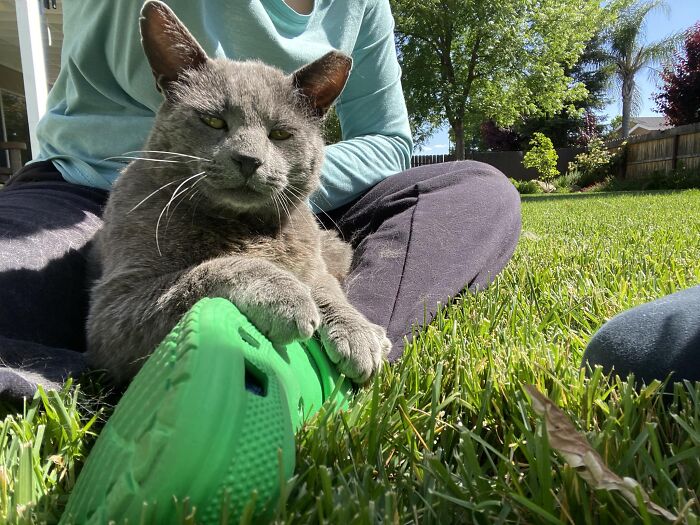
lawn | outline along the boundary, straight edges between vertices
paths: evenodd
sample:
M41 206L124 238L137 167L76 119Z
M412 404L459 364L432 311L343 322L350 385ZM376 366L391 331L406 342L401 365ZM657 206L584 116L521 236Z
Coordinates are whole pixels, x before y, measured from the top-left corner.
M631 503L619 491L591 488L549 443L542 420L523 387L533 384L565 412L614 473L635 479L654 503L677 517L677 523L698 523L700 515L700 385L676 384L667 395L661 383L635 389L631 383L594 372L588 377L578 368L586 344L593 332L618 311L700 283L700 190L669 193L631 194L626 193L537 196L523 198L523 235L513 260L490 288L475 295L465 295L442 310L432 324L416 335L400 364L387 368L346 413L320 413L299 434L296 476L284 488L276 519L282 523L614 523L671 523L643 502L642 490L634 489ZM96 403L82 395L63 394L35 400L23 417L5 419L0 455L0 521L24 522L55 521L91 441L89 430Z

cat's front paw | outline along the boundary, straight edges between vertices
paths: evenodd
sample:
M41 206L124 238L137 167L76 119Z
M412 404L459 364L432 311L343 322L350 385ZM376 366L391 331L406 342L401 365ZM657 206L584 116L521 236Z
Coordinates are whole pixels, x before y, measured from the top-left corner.
M264 335L272 342L276 344L287 344L297 340L308 340L318 328L321 321L320 314L308 288L300 283L290 279L286 286L278 288L272 293L264 294L268 297L258 297L256 301L252 301L239 307L248 318L258 329Z
M339 370L356 383L364 383L379 369L391 349L391 343L386 336L386 332L383 328L368 321L361 314L357 314L335 319L329 323L322 325L319 331L327 353L332 362L336 364Z

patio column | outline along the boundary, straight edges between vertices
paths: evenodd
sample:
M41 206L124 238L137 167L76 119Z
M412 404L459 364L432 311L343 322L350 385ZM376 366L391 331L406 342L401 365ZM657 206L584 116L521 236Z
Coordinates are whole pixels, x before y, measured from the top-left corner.
M35 159L39 153L39 145L36 135L36 128L39 120L46 110L46 106L48 90L43 37L44 26L43 21L43 9L39 0L16 0L16 16L20 43L21 61L32 154Z

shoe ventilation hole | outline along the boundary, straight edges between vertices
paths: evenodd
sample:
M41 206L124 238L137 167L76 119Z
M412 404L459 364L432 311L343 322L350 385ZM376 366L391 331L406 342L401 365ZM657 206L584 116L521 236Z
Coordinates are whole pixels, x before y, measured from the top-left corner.
M239 334L244 341L256 349L260 347L260 344L248 331L241 327L239 327L238 330Z
M264 398L267 394L267 377L263 374L253 365L246 361L245 366L245 387L247 391Z

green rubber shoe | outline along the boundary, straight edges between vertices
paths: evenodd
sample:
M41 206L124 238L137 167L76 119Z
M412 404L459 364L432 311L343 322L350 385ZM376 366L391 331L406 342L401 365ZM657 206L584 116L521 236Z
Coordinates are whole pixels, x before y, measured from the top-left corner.
M219 523L223 515L236 523L254 497L253 522L265 518L273 508L279 494L280 475L290 479L294 471L295 453L294 432L331 397L336 407L345 405L351 393L350 381L342 380L316 340L275 347L229 302L223 299L203 299L196 304L158 347L131 383L94 445L69 499L60 524L153 523L178 523L178 509L173 498L196 509L196 523Z

